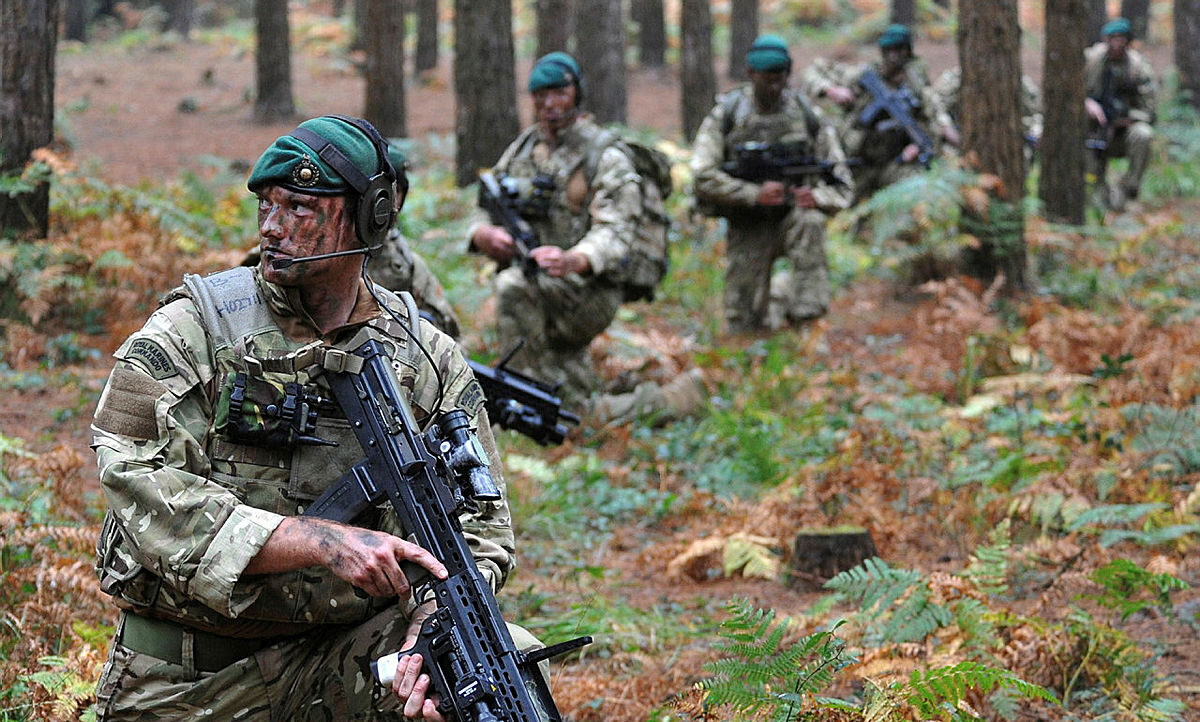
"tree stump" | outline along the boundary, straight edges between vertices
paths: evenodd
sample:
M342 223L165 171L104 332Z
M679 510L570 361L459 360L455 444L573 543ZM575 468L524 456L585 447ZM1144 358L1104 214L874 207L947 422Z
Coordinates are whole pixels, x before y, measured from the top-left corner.
M825 582L842 572L859 565L867 559L878 555L869 531L860 527L844 527L803 529L797 533L793 549L792 562L788 575L788 586L801 591L819 591Z

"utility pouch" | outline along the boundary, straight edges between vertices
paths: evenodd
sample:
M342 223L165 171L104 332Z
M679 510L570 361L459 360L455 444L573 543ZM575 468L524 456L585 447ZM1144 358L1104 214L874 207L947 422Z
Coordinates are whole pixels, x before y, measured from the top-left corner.
M276 448L293 446L297 444L333 444L311 435L318 417L315 399L309 397L297 382L275 382L238 371L232 371L227 376L218 399L214 416L214 430L234 442L250 445Z
M127 549L123 549L124 536L111 510L105 518L99 538L97 549L99 562L96 569L99 579L101 591L115 598L119 598L138 608L145 608L154 604L162 581L136 561Z

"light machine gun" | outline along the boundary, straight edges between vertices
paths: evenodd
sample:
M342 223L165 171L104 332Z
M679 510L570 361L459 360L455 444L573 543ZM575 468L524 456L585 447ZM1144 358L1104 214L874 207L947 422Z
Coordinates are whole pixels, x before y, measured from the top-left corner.
M463 534L458 515L478 502L496 501L501 497L488 469L486 454L469 426L466 412L457 409L443 415L423 433L418 428L408 402L395 383L391 366L382 344L371 339L351 353L363 362L360 372L345 371L328 375L330 385L366 456L306 510L306 514L348 522L385 499L390 502L410 540L425 549L446 566L449 577L440 581L412 563L403 564L417 600L432 596L438 607L424 622L412 652L421 654L442 712L458 722L561 722L561 718L537 663L592 642L590 637L582 637L528 653L517 649L486 578L480 573ZM395 671L396 653L370 664L377 680L387 685Z
M577 415L562 410L556 387L508 368L507 364L521 346L519 342L492 368L473 361L468 362L485 395L485 405L490 419L502 427L525 435L542 445L556 445L562 443L568 433L567 424L577 424L581 421Z
M935 152L935 146L932 140L921 128L910 112L921 105L907 85L894 90L888 87L874 69L866 69L859 78L859 83L872 95L872 100L859 114L857 118L858 125L884 131L897 127L903 128L910 141L919 148L918 161L924 166L928 168Z

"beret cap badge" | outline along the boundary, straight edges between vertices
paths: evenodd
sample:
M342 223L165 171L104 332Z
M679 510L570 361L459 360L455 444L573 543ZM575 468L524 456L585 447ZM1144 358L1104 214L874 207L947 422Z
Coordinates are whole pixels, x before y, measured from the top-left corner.
M291 175L293 183L297 186L303 188L310 188L316 186L320 180L321 176L321 171L318 165L311 160L306 154L293 167Z

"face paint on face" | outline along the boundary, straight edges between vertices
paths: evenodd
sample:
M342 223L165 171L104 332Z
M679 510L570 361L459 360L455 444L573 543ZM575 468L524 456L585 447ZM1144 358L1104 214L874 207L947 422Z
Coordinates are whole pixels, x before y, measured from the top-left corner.
M346 259L331 259L295 264L283 269L276 269L271 262L281 259L293 259L354 248L358 244L347 211L346 199L341 196L318 196L296 193L277 186L268 186L258 197L258 218L261 258L260 269L265 280L285 286L298 286L324 278L335 264Z
M1106 42L1108 47L1108 55L1109 59L1120 62L1126 58L1129 42L1129 38L1121 34L1107 36Z
M911 53L910 49L906 46L900 45L882 49L883 69L883 74L888 77L892 77L902 71L910 57Z
M578 114L577 103L577 93L574 85L568 85L557 88L544 88L534 91L532 95L535 119L545 132L554 134L564 129L573 123Z
M775 107L787 85L790 74L787 70L765 71L747 70L752 85L756 102L763 108Z

